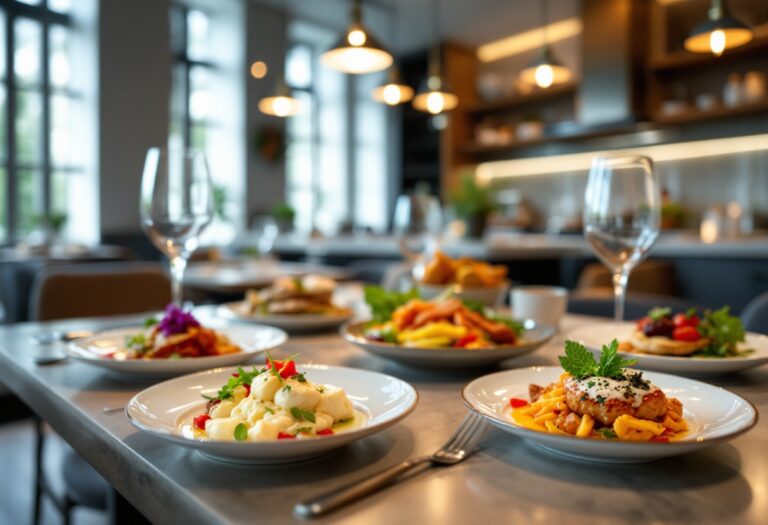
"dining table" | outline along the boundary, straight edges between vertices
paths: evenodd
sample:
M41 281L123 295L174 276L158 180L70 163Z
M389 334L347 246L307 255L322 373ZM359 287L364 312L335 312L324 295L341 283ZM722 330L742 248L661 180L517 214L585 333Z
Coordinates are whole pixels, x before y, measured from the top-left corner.
M462 387L474 378L501 369L555 365L570 332L599 319L566 314L556 335L536 352L500 363L493 368L452 370L409 368L372 355L343 340L336 332L292 336L274 356L278 358L298 353L297 364L316 363L376 371L403 379L415 387L420 397L415 411L394 426L321 457L294 463L260 466L223 462L141 431L131 424L122 409L134 395L155 382L112 375L104 370L69 358L49 367L37 365L34 358L62 351L55 346L38 344L34 336L52 331L91 330L141 324L143 316L78 319L45 323L21 323L0 327L0 379L103 475L115 489L152 522L197 524L230 523L300 523L308 521L292 513L296 503L334 488L368 478L376 472L415 456L432 453L450 437L468 411L462 399ZM606 464L567 459L489 425L474 454L459 464L422 471L375 494L313 521L318 523L383 524L523 523L532 524L736 523L761 525L768 522L768 418L761 418L752 430L730 441L682 456L638 464ZM768 365L731 375L702 380L744 396L762 412L768 411Z

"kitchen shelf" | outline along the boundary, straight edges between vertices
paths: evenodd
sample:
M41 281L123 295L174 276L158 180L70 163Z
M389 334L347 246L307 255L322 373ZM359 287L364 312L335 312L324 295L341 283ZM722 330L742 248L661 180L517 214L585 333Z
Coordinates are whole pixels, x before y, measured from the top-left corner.
M557 98L575 95L579 84L574 82L553 86L547 89L538 89L526 95L517 95L496 101L480 103L468 106L466 110L469 114L480 115L511 110L526 106L533 103L548 101Z
M697 53L685 51L677 52L668 54L655 59L649 65L649 70L659 73L680 71L702 67L722 64L750 56L765 57L768 52L768 36L759 36L749 43L743 46L728 50L722 55L718 57L711 54Z
M679 124L700 122L723 118L745 115L768 111L768 98L757 102L745 104L733 107L729 107L721 106L705 111L693 109L678 113L667 115L662 114L658 112L654 114L653 121L660 124Z

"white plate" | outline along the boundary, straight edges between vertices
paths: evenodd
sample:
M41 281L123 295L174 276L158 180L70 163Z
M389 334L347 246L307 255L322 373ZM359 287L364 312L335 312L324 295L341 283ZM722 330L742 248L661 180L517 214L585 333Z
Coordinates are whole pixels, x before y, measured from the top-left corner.
M302 263L290 263L267 260L259 261L235 260L231 261L191 263L184 273L184 285L213 291L235 293L242 292L250 288L261 288L269 285L278 278L284 276L293 276L297 277L310 274L318 274L337 280L342 280L350 278L350 273L343 269L327 266Z
M306 439L242 442L229 442L187 438L182 433L181 427L203 412L206 402L200 394L212 395L229 379L235 368L216 369L169 380L146 389L133 397L126 407L127 415L132 423L140 429L172 442L198 450L207 455L228 461L265 464L295 461L323 454L389 427L408 415L415 408L418 398L416 390L406 382L384 374L350 368L299 364L297 368L314 383L335 385L344 389L357 411L364 413L365 421L361 427L338 433L331 436Z
M675 397L682 402L685 416L691 431L684 439L669 443L634 442L611 440L586 439L529 430L517 424L511 419L509 399L513 397L528 399L528 386L532 383L544 386L557 380L562 372L561 367L533 367L505 371L487 375L473 381L464 387L462 395L469 408L487 419L496 426L512 434L519 436L553 452L569 457L591 461L610 463L638 463L696 451L718 443L727 441L747 431L755 425L758 417L755 407L745 399L724 389L690 379L659 373L647 373L643 375L670 396Z
M730 373L755 367L768 363L768 336L747 332L746 343L741 346L755 350L746 356L722 358L686 357L664 356L627 352L618 352L625 358L632 358L638 361L635 367L641 369L693 376L709 376ZM627 340L635 328L635 323L628 322L620 323L609 322L586 325L567 334L567 338L580 342L596 355L600 353L602 345L610 343L614 338L620 341Z
M107 354L125 348L125 338L145 331L147 329L137 327L111 330L98 333L92 336L74 340L66 346L68 356L89 364L105 368L113 372L137 376L166 377L219 367L250 362L264 352L275 348L285 343L288 335L280 329L266 326L216 326L206 323L206 325L226 335L230 340L242 348L243 352L223 355L176 359L135 359L119 360L102 357Z
M367 322L348 323L341 328L341 335L348 341L371 353L387 359L411 366L435 368L451 368L474 367L491 365L507 359L515 358L532 352L547 342L555 334L555 329L548 325L539 324L531 320L523 321L525 331L516 345L499 346L487 349L437 348L423 348L403 346L395 344L368 340L363 335Z
M244 302L229 302L221 305L217 310L217 314L224 318L244 322L265 324L293 332L307 332L335 328L350 320L353 312L341 315L321 314L249 314L245 308Z

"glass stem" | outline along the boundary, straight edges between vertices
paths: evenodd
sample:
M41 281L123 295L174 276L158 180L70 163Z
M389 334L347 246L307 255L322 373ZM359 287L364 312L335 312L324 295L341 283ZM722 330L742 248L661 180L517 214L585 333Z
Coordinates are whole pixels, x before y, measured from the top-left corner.
M171 287L172 289L172 300L175 305L182 307L183 303L183 276L187 263L186 257L179 255L170 258Z
M614 311L614 320L620 322L624 320L625 306L626 291L628 279L628 271L620 270L613 274L614 302L615 300Z

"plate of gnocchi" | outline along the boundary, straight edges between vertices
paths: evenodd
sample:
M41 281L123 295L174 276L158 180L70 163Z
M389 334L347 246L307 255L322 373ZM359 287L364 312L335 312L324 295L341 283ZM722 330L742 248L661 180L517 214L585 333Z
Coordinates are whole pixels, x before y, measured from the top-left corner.
M296 461L323 454L387 428L405 417L415 408L418 398L416 390L406 382L384 374L362 370L313 364L299 365L292 359L278 360L268 356L264 366L251 366L219 368L166 381L148 388L136 395L126 406L127 417L136 427L156 436L193 449L213 458L238 463L270 464Z

